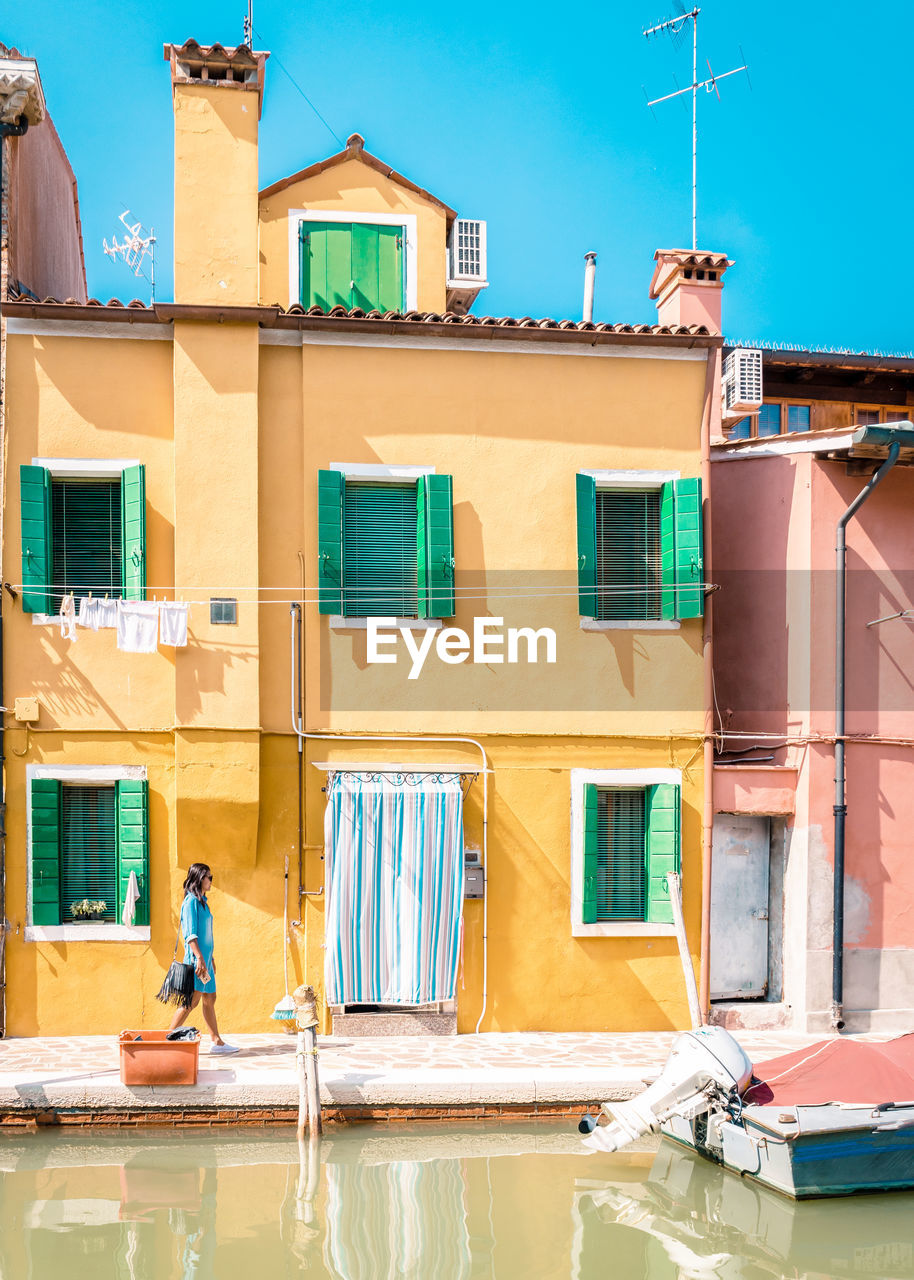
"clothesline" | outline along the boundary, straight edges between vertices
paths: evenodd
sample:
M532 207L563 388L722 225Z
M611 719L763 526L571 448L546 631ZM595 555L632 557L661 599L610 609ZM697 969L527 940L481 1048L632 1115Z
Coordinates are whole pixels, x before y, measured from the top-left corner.
M576 598L582 590L596 597L637 597L668 592L682 593L696 591L709 592L716 589L715 584L701 582L677 583L627 587L606 585L580 587L576 585L554 590L515 588L474 589L475 595L467 588L452 588L454 596L461 601L502 599L513 600L563 598ZM234 591L240 594L230 597L239 604L258 605L278 604L288 607L292 596L291 603L317 603L325 588L307 588L302 595L299 588L286 592L283 598L278 599L259 597L246 600L240 593L241 588L220 588L225 593ZM363 598L404 591L401 583L362 585L355 587L342 587L334 582L332 589L335 593ZM17 591L61 591L61 584L5 584ZM221 598L216 596L205 599L173 601L199 607L209 607L212 600ZM262 588L266 590L283 590L279 588ZM146 590L168 590L166 587ZM162 602L172 602L164 597Z
M87 596L81 598L77 612L75 596L71 591L63 596L60 604L59 619L62 637L74 643L78 637L78 628L95 631L102 629L117 629L117 649L127 652L142 653L155 652L159 644L171 647L187 646L189 605L185 602L163 601L133 601Z

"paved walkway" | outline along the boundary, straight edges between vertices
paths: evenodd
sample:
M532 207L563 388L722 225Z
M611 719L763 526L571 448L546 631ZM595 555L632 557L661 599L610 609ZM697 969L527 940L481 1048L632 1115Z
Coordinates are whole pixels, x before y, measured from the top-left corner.
M523 1107L533 1112L630 1097L658 1075L675 1033L490 1033L452 1037L319 1038L319 1063L322 1103L331 1114L378 1115L384 1109L429 1115L433 1107L471 1115L474 1108ZM242 1052L230 1058L210 1058L203 1040L197 1086L131 1088L120 1084L117 1040L113 1037L22 1038L0 1041L0 1120L13 1121L31 1116L50 1122L70 1116L137 1122L140 1113L211 1113L220 1120L284 1118L297 1103L295 1036L281 1033L234 1036ZM796 1032L739 1032L739 1041L757 1064L822 1038Z

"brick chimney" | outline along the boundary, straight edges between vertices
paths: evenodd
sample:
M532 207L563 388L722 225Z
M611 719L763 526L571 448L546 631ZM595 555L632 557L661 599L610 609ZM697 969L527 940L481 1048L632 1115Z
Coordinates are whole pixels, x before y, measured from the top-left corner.
M723 254L677 249L656 251L655 256L656 265L650 286L649 295L657 303L658 323L667 326L704 326L714 333L721 333L721 303L722 281L724 273L733 263Z
M171 66L175 128L175 302L195 304L257 305L258 298L258 124L262 103L265 63L270 54L254 52L246 47L201 46L192 39L180 46L165 45L164 56Z

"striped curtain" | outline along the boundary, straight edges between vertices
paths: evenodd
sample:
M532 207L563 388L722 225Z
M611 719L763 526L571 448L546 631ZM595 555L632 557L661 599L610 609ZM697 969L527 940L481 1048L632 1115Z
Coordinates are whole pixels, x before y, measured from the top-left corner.
M347 774L330 776L325 821L325 846L329 863L325 951L326 1000L331 1004L422 1004L450 1000L455 996L463 865L462 795L459 777L436 775L400 784L376 776Z

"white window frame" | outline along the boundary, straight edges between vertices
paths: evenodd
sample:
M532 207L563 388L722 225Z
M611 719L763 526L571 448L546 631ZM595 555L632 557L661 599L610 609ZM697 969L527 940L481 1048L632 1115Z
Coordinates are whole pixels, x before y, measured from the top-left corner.
M130 467L140 465L140 459L100 459L45 457L32 457L31 465L44 467L54 479L81 478L114 479L121 478L124 471ZM32 625L59 625L59 615L43 613L32 613Z
M340 211L312 208L302 208L289 210L289 306L300 303L299 235L301 224L305 222L323 222L360 223L369 225L398 226L404 230L404 294L406 311L417 310L418 284L417 230L418 220L416 214L388 214L372 212Z
M571 876L570 911L572 937L675 937L675 925L642 921L603 921L592 923L583 923L584 827L584 786L590 784L603 788L643 788L656 784L682 785L682 771L673 768L609 769L571 769Z
M578 473L595 478L596 490L626 489L660 489L664 484L681 478L681 471L589 469L581 468ZM580 630L592 632L625 631L680 631L680 621L671 619L609 620L579 617Z
M119 923L99 922L81 925L40 926L32 924L32 793L31 783L33 779L52 779L65 783L81 785L109 785L121 780L147 780L146 766L68 765L42 765L32 764L26 766L27 920L25 931L25 942L79 942L83 941L148 942L151 938L151 926L125 926Z
M327 470L342 473L346 480L365 481L400 484L414 481L423 476L436 474L436 467L331 462ZM367 630L368 617L351 617L344 615L329 615L330 630ZM395 619L395 627L412 630L437 630L443 626L443 619L399 618Z

